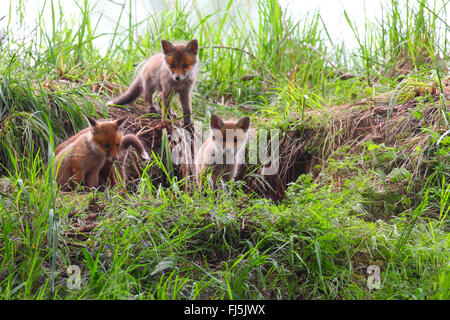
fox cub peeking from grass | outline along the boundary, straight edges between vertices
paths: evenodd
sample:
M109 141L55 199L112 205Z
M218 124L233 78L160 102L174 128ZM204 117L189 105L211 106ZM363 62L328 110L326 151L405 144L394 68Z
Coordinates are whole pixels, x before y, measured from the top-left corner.
M91 187L97 187L101 185L107 185L114 186L118 182L114 171L113 164L117 159L120 164L126 161L129 147L134 146L138 151L140 155L143 159L148 160L149 156L139 139L133 134L122 135L119 129L125 118L112 121L99 122L88 117L90 127L84 129L59 145L55 151L55 171L60 165L57 177L57 181L62 187L62 189L73 189L75 183ZM123 166L118 169L124 181L126 177L125 177Z
M122 105L130 103L138 98L143 92L145 105L149 112L157 113L153 103L153 95L155 91L161 91L161 114L163 118L170 116L169 111L170 99L174 93L179 94L181 105L183 110L184 124L187 128L191 123L191 116L192 110L191 95L197 77L198 53L198 41L195 38L186 44L182 43L172 43L166 40L161 41L162 50L163 52L155 55L146 62L135 79L130 86L127 91L118 97L108 102L108 104Z
M201 187L200 179L201 173L206 173L208 169L212 171L210 183L211 187L214 188L219 177L221 177L228 181L236 177L238 167L242 160L243 153L247 138L247 134L250 124L250 117L243 117L236 121L223 121L218 115L213 115L210 120L211 134L205 141L198 151L195 158L196 180L199 187Z

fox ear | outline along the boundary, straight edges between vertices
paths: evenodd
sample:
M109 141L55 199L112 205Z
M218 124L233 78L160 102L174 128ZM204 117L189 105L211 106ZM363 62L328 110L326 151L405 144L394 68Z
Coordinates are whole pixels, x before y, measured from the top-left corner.
M115 121L117 128L119 128L125 121L126 119L127 121L127 117L122 117L124 118L120 118L116 120Z
M86 116L87 119L91 126L94 127L96 126L97 122L96 120L88 116Z
M224 124L223 120L218 116L216 115L212 115L210 121L211 128L215 129L219 129L220 130Z
M97 133L97 121L94 119L88 116L86 116L87 119L90 125L91 130L95 133L96 131Z
M250 122L250 118L247 116L240 118L238 122L237 123L237 127L241 129L245 132L249 129Z
M193 39L187 43L186 48L185 50L190 53L194 55L197 55L199 46L198 45L198 41L197 39Z
M165 40L161 40L161 46L164 53L165 54L167 54L173 51L173 44L169 41Z

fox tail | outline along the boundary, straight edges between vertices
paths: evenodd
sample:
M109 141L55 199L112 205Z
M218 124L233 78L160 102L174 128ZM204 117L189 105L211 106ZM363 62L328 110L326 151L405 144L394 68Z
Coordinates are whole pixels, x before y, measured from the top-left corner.
M130 86L123 94L116 98L109 101L108 102L107 104L112 105L123 105L128 104L136 100L143 90L142 83L140 77L138 76L132 83Z
M138 139L136 135L132 134L127 134L122 137L120 148L121 150L125 150L132 146L137 149L140 155L144 160L148 160L149 156L140 140Z

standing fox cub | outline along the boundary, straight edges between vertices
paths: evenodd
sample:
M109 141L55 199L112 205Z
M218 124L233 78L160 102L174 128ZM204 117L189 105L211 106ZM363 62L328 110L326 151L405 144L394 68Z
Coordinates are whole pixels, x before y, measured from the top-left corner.
M92 187L96 187L108 184L115 185L117 182L113 168L114 160L125 162L128 154L127 149L132 145L138 150L142 158L148 160L148 155L139 139L134 134L128 134L123 137L119 129L125 118L112 121L99 122L88 117L90 127L84 129L59 145L55 151L56 156L55 161L55 170L59 170L57 176L57 181L64 189L73 188L76 183ZM122 178L125 179L123 168L119 168Z
M210 120L211 131L211 135L203 144L198 151L195 158L196 176L196 180L199 187L201 186L200 181L200 175L209 168L212 171L210 185L214 188L219 177L223 177L227 181L235 178L241 159L247 138L247 134L250 124L250 117L243 117L236 121L223 121L220 117L213 115Z
M163 52L155 55L146 62L139 73L126 92L114 99L108 102L108 104L124 105L133 102L143 93L145 105L149 112L157 113L153 103L153 95L155 91L161 91L161 113L163 118L169 114L170 99L174 93L178 93L182 107L185 127L191 124L191 115L192 111L191 94L197 77L198 47L198 41L194 39L185 44L179 43L174 44L166 40L161 41L162 50Z

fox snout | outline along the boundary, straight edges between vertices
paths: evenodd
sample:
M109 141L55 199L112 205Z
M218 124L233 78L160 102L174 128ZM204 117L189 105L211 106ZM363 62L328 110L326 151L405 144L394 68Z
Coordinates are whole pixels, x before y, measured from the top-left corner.
M117 155L115 156L113 156L109 154L107 154L107 157L106 157L108 161L114 162L117 161Z
M108 161L113 161L113 162L117 160L118 159L119 149L118 147L113 148L113 147L108 150L106 150L106 157Z
M118 158L119 150L119 146L118 148L119 143L118 142L116 146L110 146L110 148L105 150L106 152L106 159L109 161L116 161Z
M175 81L179 82L178 81L184 80L182 79L186 78L186 73L179 73L174 72L172 73L172 77Z

